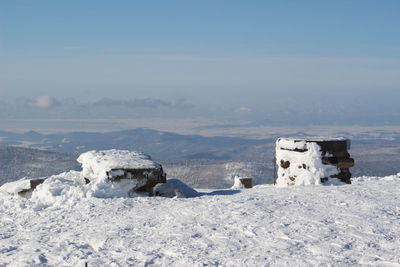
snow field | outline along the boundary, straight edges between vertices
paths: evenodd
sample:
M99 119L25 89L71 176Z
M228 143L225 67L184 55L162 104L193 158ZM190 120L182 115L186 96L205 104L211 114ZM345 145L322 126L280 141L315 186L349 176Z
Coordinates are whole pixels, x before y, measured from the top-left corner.
M230 190L216 191L193 198L167 198L159 197L109 198L83 197L78 201L66 202L60 201L38 208L33 199L0 197L0 266L82 266L86 261L91 266L262 266L275 266L400 266L400 181L397 175L386 177L359 177L352 185L332 186L315 185L281 188L267 185L245 190Z

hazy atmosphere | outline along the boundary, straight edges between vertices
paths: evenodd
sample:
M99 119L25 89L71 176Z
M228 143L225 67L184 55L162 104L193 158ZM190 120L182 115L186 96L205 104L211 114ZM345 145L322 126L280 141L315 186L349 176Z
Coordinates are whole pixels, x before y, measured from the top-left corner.
M400 35L398 31L400 24L400 3L396 1L278 1L188 1L0 1L0 121L3 130L25 131L30 122L35 130L57 131L60 127L60 120L66 122L71 130L98 130L146 127L157 129L160 121L175 121L177 131L189 127L182 121L202 121L201 125L249 123L267 125L400 125Z
M162 0L0 0L0 266L166 266L170 267L221 266L400 266L400 0Z

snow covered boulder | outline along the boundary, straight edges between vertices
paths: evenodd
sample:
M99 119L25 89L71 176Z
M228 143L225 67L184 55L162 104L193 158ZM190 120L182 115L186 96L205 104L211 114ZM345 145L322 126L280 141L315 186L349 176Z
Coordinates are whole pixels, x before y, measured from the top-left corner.
M154 187L154 195L157 196L173 198L173 197L182 198L187 198L201 196L198 192L181 181L177 179L168 179L166 183L162 184L159 184Z
M43 183L45 179L38 178L32 179L22 178L22 179L15 181L3 184L0 188L0 191L6 193L13 195L17 195L29 198L32 192L38 185Z
M252 178L244 177L235 176L234 179L234 183L231 189L238 189L251 188L253 187L252 182Z
M351 183L351 174L349 170L354 164L354 159L351 158L347 150L350 146L350 141L346 139L340 138L279 138L276 142L276 163L278 166L276 184L281 187L295 185L301 185L327 183Z
M82 171L81 176L85 179L86 183L95 187L94 193L101 191L107 195L108 188L112 191L118 189L118 196L125 192L128 196L134 193L146 192L152 195L154 186L159 183L166 183L166 175L163 170L161 165L153 161L150 156L142 153L124 150L113 150L93 151L89 151L80 155L77 160L82 166Z

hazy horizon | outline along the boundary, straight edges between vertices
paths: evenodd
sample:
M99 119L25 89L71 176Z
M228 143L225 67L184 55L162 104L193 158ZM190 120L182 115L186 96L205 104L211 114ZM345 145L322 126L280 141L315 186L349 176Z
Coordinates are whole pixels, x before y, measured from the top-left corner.
M29 120L33 126L57 130L60 126L51 121L63 121L73 129L86 129L79 121L105 122L96 125L95 129L108 128L114 121L147 119L154 121L161 119L173 123L180 120L208 120L210 125L222 123L277 126L338 125L400 125L400 51L399 18L400 3L396 1L341 1L329 2L313 1L291 2L253 1L202 1L197 3L180 1L154 2L119 1L115 3L103 1L34 2L8 0L0 2L0 129L25 129ZM153 128L159 128L155 122Z

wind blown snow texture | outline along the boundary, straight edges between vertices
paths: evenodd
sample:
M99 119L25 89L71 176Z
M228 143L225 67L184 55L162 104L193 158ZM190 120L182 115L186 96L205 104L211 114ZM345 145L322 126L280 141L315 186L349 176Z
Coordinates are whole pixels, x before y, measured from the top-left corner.
M400 266L400 179L397 175L386 177L362 177L354 179L352 185L332 186L318 185L278 188L269 184L246 190L220 190L193 198L138 197L134 198L101 198L84 196L71 181L75 173L66 173L57 177L63 187L45 188L46 184L39 185L37 189L49 192L47 205L40 199L33 197L28 199L5 196L0 197L0 265L21 266L83 266L85 261L91 266L206 266L266 266L314 266L319 264L337 266L364 265L371 266Z

